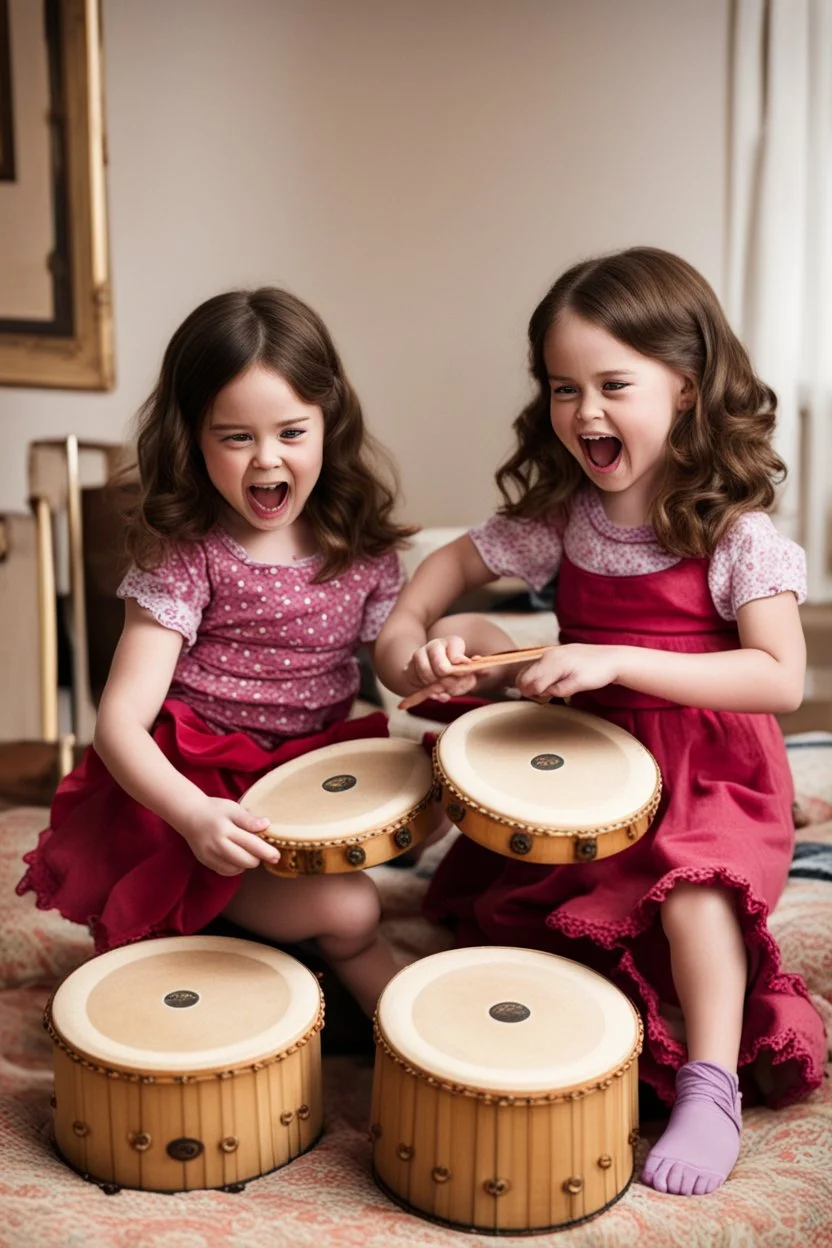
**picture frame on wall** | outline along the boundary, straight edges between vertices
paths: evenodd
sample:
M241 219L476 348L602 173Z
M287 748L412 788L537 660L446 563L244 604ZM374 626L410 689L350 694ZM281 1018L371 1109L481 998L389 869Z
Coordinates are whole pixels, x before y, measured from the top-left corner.
M0 0L0 65L5 41L7 64L0 83L0 168L4 168L8 149L13 175L0 180L0 385L106 390L114 385L113 325L105 179L106 163L101 34L98 0Z

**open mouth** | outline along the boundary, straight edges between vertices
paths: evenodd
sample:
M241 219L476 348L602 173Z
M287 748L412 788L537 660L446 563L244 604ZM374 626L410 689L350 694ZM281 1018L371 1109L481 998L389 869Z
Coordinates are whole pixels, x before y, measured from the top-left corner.
M584 457L593 470L600 472L613 472L621 459L622 443L617 437L608 435L581 435L580 439Z
M249 486L247 492L252 508L256 514L263 518L275 518L283 512L289 496L289 486L287 482L280 482L275 484Z

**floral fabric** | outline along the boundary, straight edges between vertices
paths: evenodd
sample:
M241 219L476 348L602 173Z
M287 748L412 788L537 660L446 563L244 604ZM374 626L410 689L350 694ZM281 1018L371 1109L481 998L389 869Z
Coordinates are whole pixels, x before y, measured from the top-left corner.
M564 554L578 569L604 576L637 576L667 570L680 562L679 557L666 553L659 545L650 525L626 528L608 520L596 490L582 490L576 497L565 530L546 519L523 521L496 516L468 531L486 565L497 575L519 577L539 591L558 571ZM802 603L806 597L806 558L800 546L779 534L767 513L757 512L744 514L719 543L710 562L708 581L713 602L723 620L735 620L738 609L747 602L791 590Z

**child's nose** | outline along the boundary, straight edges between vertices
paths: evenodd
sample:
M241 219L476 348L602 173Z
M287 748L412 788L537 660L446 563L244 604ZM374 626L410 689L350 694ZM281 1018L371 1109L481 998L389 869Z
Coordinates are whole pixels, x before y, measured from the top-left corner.
M283 446L278 440L268 439L256 445L255 456L255 465L262 468L280 467L282 461Z
M580 420L588 421L603 415L603 405L600 393L593 390L587 389L582 392L578 407L578 416Z

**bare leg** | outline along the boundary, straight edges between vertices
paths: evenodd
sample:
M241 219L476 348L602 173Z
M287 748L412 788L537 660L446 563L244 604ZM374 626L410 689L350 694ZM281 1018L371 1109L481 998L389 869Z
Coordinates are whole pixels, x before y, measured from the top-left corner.
M732 894L725 889L679 884L662 905L662 922L670 945L673 980L685 1020L689 1061L677 1074L677 1100L667 1129L650 1153L644 1166L643 1180L660 1190L680 1194L703 1194L715 1190L729 1175L738 1154L741 1123L736 1075L747 974L747 954Z
M670 945L673 980L685 1020L689 1061L704 1060L716 1062L736 1073L747 978L747 953L731 892L722 889L685 884L676 885L662 907L662 922Z
M237 892L223 913L226 917L257 934L278 941L295 942L314 938L321 953L356 998L363 1011L371 1017L381 991L399 968L387 942L380 937L378 930L380 907L378 895L372 880L363 873L283 879L260 868L247 871Z

